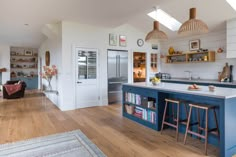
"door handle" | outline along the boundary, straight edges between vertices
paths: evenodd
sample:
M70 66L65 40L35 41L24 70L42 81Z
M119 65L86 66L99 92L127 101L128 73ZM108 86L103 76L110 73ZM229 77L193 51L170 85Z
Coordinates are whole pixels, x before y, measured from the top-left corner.
M77 81L79 82L76 83L83 83L81 82Z

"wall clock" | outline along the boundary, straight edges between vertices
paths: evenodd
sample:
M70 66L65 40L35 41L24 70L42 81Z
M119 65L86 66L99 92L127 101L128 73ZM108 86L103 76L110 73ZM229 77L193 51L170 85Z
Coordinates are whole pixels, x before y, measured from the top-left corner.
M140 47L144 45L144 41L142 39L138 39L137 41L137 45Z

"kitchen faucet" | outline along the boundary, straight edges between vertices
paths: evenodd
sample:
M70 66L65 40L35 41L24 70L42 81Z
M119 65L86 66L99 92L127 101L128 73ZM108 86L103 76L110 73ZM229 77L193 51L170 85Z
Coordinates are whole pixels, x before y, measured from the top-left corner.
M183 71L187 73L188 73L188 79L191 80L192 80L192 72L190 71Z

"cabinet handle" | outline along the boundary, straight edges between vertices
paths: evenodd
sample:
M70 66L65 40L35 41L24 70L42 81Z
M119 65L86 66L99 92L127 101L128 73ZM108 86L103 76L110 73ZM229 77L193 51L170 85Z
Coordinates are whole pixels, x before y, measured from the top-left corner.
M77 81L79 82L76 83L83 83L81 82Z

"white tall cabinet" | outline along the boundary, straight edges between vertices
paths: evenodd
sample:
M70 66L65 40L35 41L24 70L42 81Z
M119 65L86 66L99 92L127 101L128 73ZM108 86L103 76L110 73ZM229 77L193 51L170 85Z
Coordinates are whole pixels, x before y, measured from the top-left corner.
M229 58L236 58L236 18L232 19L227 21L227 53L226 57Z

